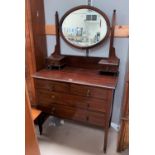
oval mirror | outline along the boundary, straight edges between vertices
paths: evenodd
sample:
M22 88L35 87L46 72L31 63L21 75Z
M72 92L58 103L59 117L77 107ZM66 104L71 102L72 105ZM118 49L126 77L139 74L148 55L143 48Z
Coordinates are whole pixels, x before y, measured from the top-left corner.
M108 38L110 31L110 24L109 20L105 14L100 10L94 7L90 6L79 6L77 7L72 9L67 12L62 18L60 22L60 31L63 39L69 44L77 48L86 49L94 47L102 43Z

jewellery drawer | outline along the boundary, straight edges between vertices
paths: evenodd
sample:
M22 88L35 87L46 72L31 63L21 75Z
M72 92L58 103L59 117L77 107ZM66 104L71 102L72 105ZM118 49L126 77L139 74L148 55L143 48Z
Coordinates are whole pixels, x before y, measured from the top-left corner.
M51 81L49 80L35 79L35 88L40 89L44 89L50 91L63 92L67 92L68 93L70 89L69 88L69 84L61 82Z
M71 86L70 90L72 94L81 95L81 96L94 97L103 99L107 99L108 95L108 89L101 88L88 86L73 84L71 84Z
M36 92L38 101L38 104L47 105L47 106L53 103L54 104L59 104L69 106L76 108L82 108L94 111L102 112L106 112L106 109L107 101L102 99L102 100L100 99L84 97L75 95L71 95L62 93L50 92L38 89Z

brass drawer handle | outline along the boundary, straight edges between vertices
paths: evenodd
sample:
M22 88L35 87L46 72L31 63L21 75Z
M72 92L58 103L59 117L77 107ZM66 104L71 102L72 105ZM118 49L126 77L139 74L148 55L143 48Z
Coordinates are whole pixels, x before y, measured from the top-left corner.
M87 92L87 96L90 96L90 90L88 88Z

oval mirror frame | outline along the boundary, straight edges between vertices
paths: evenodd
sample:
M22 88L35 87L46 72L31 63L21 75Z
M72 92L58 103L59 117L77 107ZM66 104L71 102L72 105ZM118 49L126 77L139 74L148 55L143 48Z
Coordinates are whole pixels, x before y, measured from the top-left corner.
M82 6L75 7L66 12L62 18L61 17L60 24L60 33L64 41L71 46L79 49L89 49L97 46L101 44L109 37L110 33L110 22L106 14L97 8L92 6L84 5L80 5ZM107 27L107 31L105 36L98 42L95 44L88 46L79 46L74 44L67 40L63 33L62 28L63 23L67 16L71 14L71 13L75 11L79 10L81 9L87 9L92 10L96 12L101 15L104 19L106 23Z

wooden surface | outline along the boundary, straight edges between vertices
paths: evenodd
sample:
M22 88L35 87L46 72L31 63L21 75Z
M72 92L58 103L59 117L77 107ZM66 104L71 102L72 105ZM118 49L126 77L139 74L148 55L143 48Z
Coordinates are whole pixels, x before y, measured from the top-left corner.
M50 104L60 104L66 106L81 108L86 110L86 109L98 112L106 112L106 100L99 98L93 98L86 96L81 95L80 98L78 95L66 93L58 92L58 89L56 92L56 88L54 92L49 90L47 87L47 91L43 91L46 89L42 88L37 88L37 95L39 100L44 103L44 106L50 106ZM43 99L46 97L46 100Z
M31 113L31 110L29 97L27 88L26 86L25 99L25 155L40 155L39 147L38 145L37 138L36 138L34 126Z
M26 73L25 73L27 85L27 88L29 93L31 105L35 106L35 94L34 83L33 79L31 75L38 70L39 70L45 67L45 59L47 54L46 45L46 38L44 34L45 34L45 28L44 30L45 25L44 12L43 0L26 0L26 15L26 20L25 24L26 30L26 42L25 57L26 55L25 62L25 69Z
M26 39L26 43L25 48L26 46L25 53L25 76L27 84L27 88L29 93L30 101L31 104L35 103L35 94L33 78L31 76L35 71L36 73L36 64L34 52L33 35L31 27L31 18L30 5L30 1L28 0L26 0L26 18L25 27L26 33L25 31L26 36L25 41Z
M118 38L128 38L129 36L129 26L127 25L116 25L115 28L115 32L114 36ZM46 26L45 24L45 34L48 35L55 35L56 33L55 25L51 25L47 24Z
M129 36L129 26L127 25L116 25L115 28L115 32L114 36L120 38L128 38Z
M76 57L72 56L65 57L66 67L62 70L54 70L50 71L43 68L47 68L46 63L47 52L46 41L44 9L43 0L27 0L29 6L27 10L25 11L29 13L26 23L29 23L30 27L32 33L30 33L32 39L30 43L33 52L29 55L31 56L33 61L35 60L36 70L37 72L33 75L35 82L36 97L36 101L37 107L43 111L56 116L60 117L74 120L79 121L93 125L101 126L105 128L104 147L104 152L106 152L109 126L111 118L114 92L117 84L118 77L114 76L102 75L99 74L100 69L100 65L98 63L101 58ZM31 122L31 126L26 125L26 155L31 155L31 151L33 155L37 155L39 152L37 148L37 142L35 142L35 137L32 117L29 109L29 112L25 113L30 115L27 117L31 118ZM52 30L50 33L55 35L55 26L52 26ZM36 83L36 80L43 80L43 82ZM29 102L28 96L25 102ZM123 29L120 26L118 30ZM31 60L29 63L31 66ZM28 125L30 123L26 122ZM29 107L30 110L30 104Z
M98 71L95 70L81 69L69 67L65 67L62 71L56 70L52 70L50 71L46 69L44 69L38 72L33 75L34 78L50 80L54 81L65 82L69 83L80 84L84 85L93 86L105 88L115 89L117 83L117 79L118 80L116 76L100 75L99 75Z
M33 121L41 114L41 110L40 110L33 108L32 107L31 112Z
M119 134L118 141L117 151L120 152L126 149L127 148L129 148L129 72L127 72L126 79L125 87L124 92L123 105L121 117L121 125Z
M25 11L29 13L28 20L29 23L32 31L33 37L33 42L32 44L34 48L34 53L36 64L36 69L37 71L45 67L45 58L47 57L47 53L46 36L44 35L45 33L45 16L44 5L44 1L42 0L29 0L29 6L27 10Z
M91 125L96 125L94 126L103 127L105 130L104 145L104 152L106 152L108 138L108 134L109 126L111 119L112 108L113 98L113 93L114 93L113 89L105 88L101 88L94 86L90 86L84 85L80 83L76 84L74 84L71 82L63 82L52 80L48 80L44 77L40 78L42 79L35 78L35 84L37 99L37 108L50 115L56 116L62 118L68 119ZM52 71L47 71L50 72ZM53 75L55 74L54 72Z
M91 63L96 62L97 58L92 58L87 65L83 68L79 68L76 61L67 63L70 66L66 66L61 70L50 70L44 69L37 72L33 75L35 81L35 85L37 101L37 108L49 114L62 118L69 119L81 122L87 124L93 125L101 127L104 127L105 131L104 144L104 152L106 152L108 138L108 134L109 126L111 120L114 91L116 87L118 77L114 76L104 75L100 75L98 69L91 69ZM71 63L74 66L76 62L77 67L71 67ZM76 57L75 60L80 58Z
M87 86L79 84L75 84L63 82L59 82L55 83L55 81L43 79L42 80L38 79L35 79L35 84L37 99L37 108L50 115L56 116L61 118L68 119L76 121L90 125L94 125L105 129L104 146L104 152L106 152L107 146L108 137L108 133L112 109L113 93L114 93L113 89L100 88L93 86ZM62 84L67 86L61 88Z

